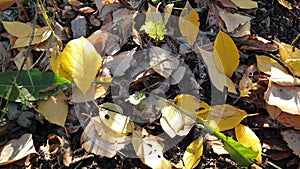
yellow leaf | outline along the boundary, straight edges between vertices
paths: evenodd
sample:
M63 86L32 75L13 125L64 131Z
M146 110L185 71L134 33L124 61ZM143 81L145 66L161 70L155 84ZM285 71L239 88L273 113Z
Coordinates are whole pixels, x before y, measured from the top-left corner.
M181 13L179 17L179 26L181 34L187 38L187 41L189 45L193 46L194 42L195 43L198 33L200 24L199 19L199 17L197 11L194 9L192 7L187 0L184 8Z
M14 36L19 38L21 37L25 38L26 37L30 37L33 29L33 27L31 25L20 22L10 22L4 21L2 22L4 27L7 31L9 33ZM50 29L47 27L43 27L41 28L34 28L35 29L34 34L34 36L38 36L42 35L47 31Z
M203 152L203 139L204 138L200 137L199 138L195 140L189 145L184 153L183 157L183 161L186 169L192 169L196 167L199 164L201 156L202 156Z
M173 4L169 4L165 6L164 11L164 19L163 17L164 21L164 24L168 24L167 23L171 15L173 8L174 4L172 3Z
M184 124L184 119L185 121L183 114L173 106L169 106L171 105L167 106L166 106L161 109L162 115L162 116L160 119L160 123L164 131L172 138L174 138L181 129L183 128Z
M42 101L37 101L38 108L48 121L52 123L56 124L60 126L64 126L68 113L68 106L66 102L66 97L62 91L55 96L50 96L47 101L41 100Z
M66 74L64 75L71 75L66 79L73 79L79 89L84 93L85 93L90 89L91 85L91 84L95 79L95 77L102 65L102 59L101 57L95 49L93 45L92 45L86 38L83 37L76 39L70 41L59 55L60 59L54 60L60 62L55 64L61 64L61 67ZM60 70L59 68L59 72L61 72Z
M122 114L109 110L107 110L103 108L100 107L99 116L102 123L112 130L118 133L126 134L131 133L134 127L130 120L130 117L122 115Z
M300 56L300 51L299 49L295 47L293 51L293 46L292 46L288 44L282 43L277 43L279 47L279 52L280 56L283 61L290 58L299 58Z
M163 144L161 141L162 139L156 136L151 135L149 134L145 135L140 131L134 131L132 135L132 144L136 153L136 155L140 158L143 163L154 169L171 169L172 167L171 163L163 157Z
M287 2L289 1L283 0L277 0L279 3L288 9L293 9L293 8L291 4L292 3Z
M248 9L257 8L258 6L257 2L250 0L231 0L232 2L240 8L244 9Z
M284 72L287 73L286 69L278 63L278 62L271 58L267 56L263 55L258 55L256 56L257 62L257 66L259 70L265 73L270 74L272 66L273 67L275 67Z
M229 92L237 94L235 86L233 82L224 74L217 69L212 56L212 52L207 51L200 49L201 54L204 62L206 65L208 69L209 76L212 78L210 79L212 83L219 91L223 91L225 86L227 86Z
M228 77L230 78L238 66L239 64L239 55L238 50L235 44L231 38L225 33L221 31L219 31L219 32L214 43L214 47L213 58L214 62L218 69Z
M50 64L52 69L54 73L58 75L60 77L65 78L70 81L72 81L72 77L70 73L65 71L62 67L61 61L61 57L58 56L60 53L57 48L53 51L51 58L50 59Z
M241 124L239 124L239 125L235 127L235 134L238 141L240 143L244 146L248 148L251 147L252 150L259 153L256 158L256 159L261 165L262 161L262 149L261 144L259 139L253 131L248 127Z
M45 31L42 35L35 35L32 40L30 45L33 45L38 44L47 40L51 35L51 31L49 30ZM28 46L31 38L30 36L28 37L21 37L17 38L13 46L13 48L19 48Z
M198 101L194 96L186 94L179 94L181 95L176 95L178 96L174 99L176 103L176 105L177 105L185 110L190 113L194 115L197 115L206 113L210 111L210 106L206 103L203 101Z
M209 112L206 120L210 123L212 122L216 124L218 126L216 126L219 131L223 131L231 129L235 127L246 117L247 117L247 113L245 111L230 105L226 104L222 105L218 105L212 106L212 108L210 112Z

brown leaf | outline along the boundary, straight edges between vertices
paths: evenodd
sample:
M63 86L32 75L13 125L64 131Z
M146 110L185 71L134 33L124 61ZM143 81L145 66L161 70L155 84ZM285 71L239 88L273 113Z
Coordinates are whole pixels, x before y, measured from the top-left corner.
M261 37L258 37L251 35L247 40L242 42L243 46L240 47L241 50L247 50L254 51L252 50L262 51L266 51L273 52L278 50L278 46L275 44L262 39Z
M300 131L291 129L287 129L289 130L282 131L281 134L282 135L284 140L287 142L290 149L294 151L292 152L298 156L300 156Z
M218 2L222 4L222 6L229 8L238 9L238 7L230 0L216 0L216 2Z
M1 12L12 6L17 0L0 0L0 12Z
M96 11L92 8L90 7L83 7L77 10L79 11L77 12L86 14L88 13L92 13Z
M69 4L75 6L82 6L83 4L83 3L77 0L68 0Z

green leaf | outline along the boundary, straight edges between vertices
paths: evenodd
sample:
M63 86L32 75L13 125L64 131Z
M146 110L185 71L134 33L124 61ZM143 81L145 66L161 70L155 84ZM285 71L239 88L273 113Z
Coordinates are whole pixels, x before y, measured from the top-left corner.
M0 74L0 97L10 101L20 102L27 101L46 100L49 96L54 95L70 86L70 82L66 79L57 77L55 74L48 72L41 72L37 69L32 69L28 71L26 70L21 70L20 75L18 79L14 85L13 83L18 73L18 71L5 72Z
M156 40L163 40L164 36L167 32L164 24L162 23L154 23L151 21L147 21L149 22L145 22L145 23L141 28L140 30L145 30L146 33L152 38Z

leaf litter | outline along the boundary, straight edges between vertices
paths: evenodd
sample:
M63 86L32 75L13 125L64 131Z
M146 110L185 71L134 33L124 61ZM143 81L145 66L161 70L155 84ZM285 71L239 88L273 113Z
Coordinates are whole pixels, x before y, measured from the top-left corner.
M34 131L34 125L43 126L41 122L48 122L71 129L80 123L84 128L81 132L58 134L64 137L52 136L42 141L48 145L40 148L40 154L36 155L37 164L57 157L58 164L48 163L51 167L83 165L74 160L77 154L73 154L65 138L70 139L77 137L77 146L81 147L87 152L99 157L107 157L110 161L119 157L125 158L114 163L102 163L103 168L114 168L118 165L134 165L123 162L129 159L128 153L140 159L139 167L164 168L180 167L191 168L208 165L203 159L211 158L208 152L214 151L224 162L229 159L223 155L229 153L236 166L247 167L255 163L265 167L271 165L268 160L262 157L272 149L265 149L263 132L268 125L251 126L249 119L253 116L267 116L262 109L266 109L273 121L281 123L272 126L280 137L274 138L286 142L290 150L299 156L296 139L299 128L298 77L298 47L277 41L268 41L250 32L254 11L260 9L257 2L249 0L237 1L232 0L212 2L202 2L196 5L188 1L171 4L150 2L147 10L142 2L136 3L121 1L97 1L93 5L81 1L69 1L56 8L64 28L58 27L53 31L50 22L56 22L47 17L52 15L40 7L47 26L41 22L26 24L20 17L13 21L2 21L7 35L0 34L7 39L4 50L11 50L11 60L15 62L16 68L6 67L5 61L0 63L4 71L0 75L2 85L0 97L21 105L16 107L10 103L7 126L15 124ZM181 145L181 156L176 158L175 163L165 156L166 148L180 137L185 138L194 133L194 127L201 126L217 138L213 151L204 146L208 139L197 134L191 140L174 143L175 147ZM75 12L87 19L90 30L85 29L90 36L77 39L66 31L69 22L75 20ZM226 96L224 103L210 105L209 93L215 88ZM32 69L43 55L42 51L47 51L48 62L51 66L50 72L42 72L46 69ZM214 42L210 50L197 39L203 32L212 37ZM256 114L251 114L249 109L241 107L246 97L257 107ZM173 22L172 14L178 16L178 28L170 27L169 23ZM138 11L145 15L144 29L136 15ZM9 10L14 1L0 1L4 3L2 10ZM246 64L244 73L237 77L237 68ZM5 159L3 164L13 163L21 158ZM290 10L292 4L282 1L277 1ZM62 39L65 46L48 46L48 42L61 44ZM204 22L203 11L208 12L208 22ZM197 72L202 69L208 73L207 77ZM45 3L47 10L55 9L49 3ZM286 149L284 151L286 157L292 155ZM249 52L257 57L251 61ZM181 32L172 38L172 32ZM17 108L16 113L12 115L12 108ZM256 62L259 72L253 69ZM279 161L273 153L272 160ZM260 97L253 97L253 93L258 93ZM279 124L293 129L282 128ZM78 160L85 161L84 156ZM25 153L22 158L30 155ZM51 35L58 36L50 39ZM43 156L41 152L50 156ZM258 129L251 130L252 126ZM23 7L17 2L18 7ZM22 65L27 65L21 70Z

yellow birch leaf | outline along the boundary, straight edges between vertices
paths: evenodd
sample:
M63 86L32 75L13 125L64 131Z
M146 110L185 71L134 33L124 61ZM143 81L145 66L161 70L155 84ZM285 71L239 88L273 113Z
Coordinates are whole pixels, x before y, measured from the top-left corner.
M219 91L223 91L225 86L228 88L228 92L229 92L237 94L235 86L231 79L226 76L226 75L219 71L215 64L213 60L212 53L212 52L207 51L200 49L200 50L203 60L205 63L208 69L209 76L212 78L210 79L212 83Z
M234 4L240 8L244 9L248 9L257 8L258 6L257 2L250 0L231 0Z
M204 114L210 111L210 109L211 109L209 105L203 101L198 101L194 96L186 94L180 94L174 99L177 105L185 110L190 113L194 115Z
M184 8L181 13L179 17L179 26L181 34L187 38L187 41L189 45L193 46L194 42L195 43L198 33L200 24L199 19L199 17L197 11L194 9L192 7L187 0Z
M271 68L274 67L275 67L284 72L287 73L286 69L282 66L275 60L267 56L263 55L257 55L256 58L257 62L257 66L260 71L266 73L266 74L270 74L271 72Z
M284 63L290 67L294 74L298 76L300 76L300 56L299 54L299 58L292 58L284 60Z
M183 128L185 119L184 118L183 114L173 106L169 106L171 105L167 106L166 106L161 109L162 115L162 116L160 119L160 123L164 131L172 138L174 138L181 129Z
M90 89L91 85L91 84L95 79L95 77L102 65L102 59L101 57L95 49L93 45L92 45L86 38L82 37L77 39L72 40L65 46L64 50L60 54L61 59L56 60L61 62L61 66L64 71L69 75L71 75L72 76L66 79L68 79L72 78L76 84L79 89L84 93L85 93Z
M210 112L208 114L207 119L206 119L209 123L213 121L217 126L216 126L219 131L223 131L231 129L235 127L246 117L247 117L247 113L245 111L230 105L226 104L222 105L218 105L212 106L212 108Z
M196 167L199 164L201 156L202 156L203 152L203 139L204 138L200 137L199 138L195 140L189 145L184 153L183 157L183 161L186 169L192 169Z
M256 159L261 165L262 161L262 149L261 144L259 139L253 131L248 127L241 124L239 124L239 125L235 127L235 134L238 141L240 143L244 146L248 148L251 148L253 151L258 152Z
M66 101L66 97L62 91L55 96L50 96L47 101L43 100L37 101L38 108L48 121L52 123L56 124L60 126L64 126L68 113L68 106Z
M293 9L293 8L291 4L292 3L287 2L289 1L283 0L277 0L279 3L288 9Z
M33 27L31 25L20 22L14 21L16 22L10 22L4 21L2 22L4 27L7 31L9 33L14 36L19 38L22 37L30 37L32 32ZM43 35L43 33L50 29L47 27L44 27L40 28L35 28L35 31L34 36L36 36Z
M290 58L299 58L300 56L300 51L299 49L295 47L293 51L293 46L292 46L288 44L282 43L277 43L279 47L279 52L280 56L283 61Z
M239 55L238 50L235 44L231 38L230 36L229 36L225 33L221 31L219 31L219 32L214 43L214 47L213 58L214 62L218 69L228 77L230 78L234 72L237 68L239 64Z
M58 76L62 78L66 78L67 80L72 81L72 77L70 73L72 72L66 72L62 67L61 57L59 57L60 52L56 48L53 52L50 59L50 64L53 72L58 75Z

